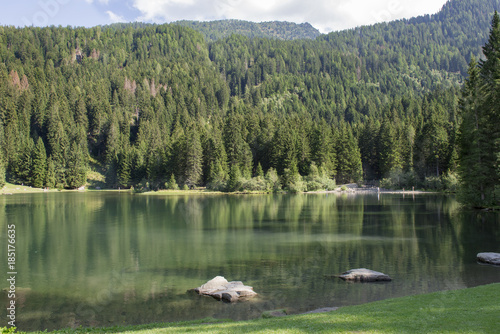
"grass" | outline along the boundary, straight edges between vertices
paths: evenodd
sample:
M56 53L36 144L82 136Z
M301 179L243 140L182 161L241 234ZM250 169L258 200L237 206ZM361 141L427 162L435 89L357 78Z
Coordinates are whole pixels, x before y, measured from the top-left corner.
M276 318L236 322L211 319L204 319L193 322L155 324L137 326L82 329L55 331L51 333L129 333L133 334L160 333L313 333L321 332L328 333L334 332L339 333L498 333L500 324L500 304L497 299L500 294L500 283L473 288L420 295L385 300L356 306L344 307L336 311L325 313L289 316Z
M9 183L5 183L7 184L1 189L0 190L0 195L11 194L32 193L43 193L44 191L43 189L39 188L33 188L29 186L21 185L17 185ZM50 191L58 191L54 189Z

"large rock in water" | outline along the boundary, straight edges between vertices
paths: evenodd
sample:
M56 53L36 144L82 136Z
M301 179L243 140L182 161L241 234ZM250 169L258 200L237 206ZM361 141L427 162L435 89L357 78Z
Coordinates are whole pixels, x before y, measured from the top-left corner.
M369 282L384 281L390 281L393 279L386 274L363 268L358 269L353 269L343 273L338 277L342 279L349 281Z
M250 286L246 286L240 281L228 282L223 276L218 276L199 287L194 290L201 295L208 295L213 297L218 300L222 300L228 302L235 302L242 298L249 298L258 294L252 290L254 289Z
M478 253L477 256L477 261L483 263L500 266L500 253L496 253L489 252L485 253Z

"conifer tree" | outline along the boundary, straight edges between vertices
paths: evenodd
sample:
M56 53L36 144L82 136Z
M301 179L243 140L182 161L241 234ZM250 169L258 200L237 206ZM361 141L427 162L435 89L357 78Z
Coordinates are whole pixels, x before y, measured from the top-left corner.
M47 168L46 175L44 183L46 187L50 188L54 188L56 184L56 176L55 165L53 160L51 156L47 159Z
M184 143L185 144L184 151L184 173L183 182L190 186L194 186L198 184L201 180L202 176L202 172L203 152L199 134L194 126L191 126L186 135L187 139Z
M38 188L42 188L45 184L46 172L46 152L45 147L43 141L41 137L39 137L35 148L33 151L32 165L31 182L34 187Z
M85 155L77 144L73 141L71 148L68 159L66 184L69 188L74 189L78 188L86 183L86 175L87 169Z
M239 189L240 185L241 172L237 164L233 164L230 169L228 182L227 183L227 191L231 192L236 191Z
M260 162L259 162L256 169L255 176L258 177L264 177L264 173Z
M359 182L362 178L362 171L361 156L357 142L352 133L351 128L344 123L340 130L339 139L336 144L337 152L337 173L336 178L337 182L341 183Z
M172 172L170 179L169 180L166 184L166 188L170 190L178 190L179 188L179 187L175 178L175 176Z
M121 186L125 187L129 187L131 184L131 168L132 170L131 161L131 156L128 148L124 148L119 155L118 170L118 181Z
M462 97L460 102L462 121L459 131L459 167L460 185L459 200L468 205L478 207L485 207L500 204L500 173L499 169L500 145L500 130L497 122L500 116L500 58L500 16L495 12L488 41L484 47L483 52L486 58L480 61L478 66L473 58L468 68L469 77L462 90Z

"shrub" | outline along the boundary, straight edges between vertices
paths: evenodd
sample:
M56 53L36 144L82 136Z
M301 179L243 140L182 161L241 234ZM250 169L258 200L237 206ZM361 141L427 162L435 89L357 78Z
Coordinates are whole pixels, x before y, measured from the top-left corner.
M309 180L311 181L306 181L306 191L317 191L322 190L324 189L323 184L314 180Z
M308 191L329 190L333 190L336 188L336 184L335 180L330 178L325 171L320 167L319 169L313 162L310 167L310 171L309 175L304 178L305 182L305 190Z
M441 178L436 176L428 176L430 177L425 177L424 184L424 188L430 190L434 190L439 191L443 189L443 186Z
M392 189L393 187L392 179L390 178L382 178L384 179L380 180L380 185L379 183L380 188L388 189Z
M281 190L281 188L280 179L275 169L274 168L270 168L267 172L265 178L267 185L267 190L270 192L277 192Z
M442 175L442 185L445 191L454 192L458 191L459 181L458 176L456 173L450 172L452 173L447 173L444 175Z
M303 192L305 189L305 185L302 179L302 176L296 170L292 169L285 169L284 171L283 180L283 184L285 188L289 191L293 193Z
M174 174L172 174L170 180L167 182L165 184L166 189L173 190L178 190L179 188L179 187L176 181Z
M268 185L265 179L264 178L259 176L260 177L256 177L249 179L240 179L240 189L244 191L246 190L249 191L267 191L268 189Z

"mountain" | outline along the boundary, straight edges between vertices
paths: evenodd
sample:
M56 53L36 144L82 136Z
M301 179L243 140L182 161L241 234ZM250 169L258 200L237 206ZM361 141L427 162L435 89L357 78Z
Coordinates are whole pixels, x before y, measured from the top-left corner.
M256 23L252 22L237 20L223 20L206 22L194 21L188 21L185 20L172 23L174 24L191 28L202 33L207 41L213 41L230 36L232 34L236 34L246 36L252 38L256 37L269 38L284 40L309 39L314 39L320 35L320 32L308 23L299 24L288 22L281 22L277 21Z
M0 27L0 166L9 180L39 185L75 188L83 184L89 161L102 167L109 187L161 188L176 181L181 185L205 185L214 189L242 189L264 190L284 188L294 191L331 187L332 176L339 182L383 179L386 185L433 188L456 184L457 129L461 121L458 102L471 55L480 56L488 34L493 11L499 7L499 1L451 0L437 14L361 27L308 39L285 40L234 34L212 41L190 27L173 24L158 25L124 24L90 28L52 27ZM251 178L267 173L267 179Z

